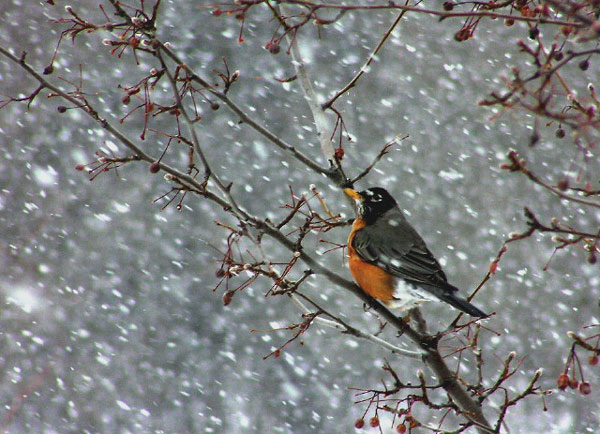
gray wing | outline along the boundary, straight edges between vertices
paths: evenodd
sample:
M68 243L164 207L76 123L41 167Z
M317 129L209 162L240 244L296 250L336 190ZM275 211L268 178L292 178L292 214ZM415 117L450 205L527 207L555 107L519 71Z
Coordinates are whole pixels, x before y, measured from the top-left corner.
M352 244L361 259L385 269L389 273L429 290L438 295L434 288L427 288L430 286L452 291L456 289L447 283L447 279L439 264L427 247L424 241L406 220L399 209L394 209L379 218L377 222L358 231L355 236Z
M439 264L433 255L428 249L424 241L406 220L402 213L399 209L393 209L380 218L372 225L365 227L357 232L352 241L352 245L361 259L384 269L393 275L421 287L441 300L472 316L486 318L487 314L456 294L458 289L449 283Z

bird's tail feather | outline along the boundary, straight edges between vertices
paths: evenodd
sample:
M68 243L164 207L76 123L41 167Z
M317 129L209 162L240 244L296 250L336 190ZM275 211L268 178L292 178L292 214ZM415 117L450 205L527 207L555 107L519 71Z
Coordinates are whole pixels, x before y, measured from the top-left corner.
M486 318L486 317L490 316L466 300L457 296L453 293L444 293L440 298L444 301L448 303L457 309L470 315L474 317Z

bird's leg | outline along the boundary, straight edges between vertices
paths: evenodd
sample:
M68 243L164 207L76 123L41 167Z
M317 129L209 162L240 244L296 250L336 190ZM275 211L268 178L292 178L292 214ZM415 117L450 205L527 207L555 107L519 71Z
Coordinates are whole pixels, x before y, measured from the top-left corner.
M441 335L437 334L433 335L423 335L421 339L421 344L422 344L424 348L429 349L432 351L436 351L439 342L441 337Z
M427 324L419 308L414 308L409 311L409 316L413 316L412 317L415 321L416 325L416 329L419 333L423 335L427 333Z
M408 324L410 323L411 317L411 316L413 309L411 309L407 311L406 315L405 315L401 317L404 322Z

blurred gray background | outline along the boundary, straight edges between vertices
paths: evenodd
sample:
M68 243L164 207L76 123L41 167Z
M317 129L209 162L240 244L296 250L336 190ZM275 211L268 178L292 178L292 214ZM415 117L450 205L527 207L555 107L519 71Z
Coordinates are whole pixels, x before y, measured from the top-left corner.
M318 326L312 327L299 343L290 344L278 358L262 358L290 338L290 332L252 333L301 321L300 312L286 297L263 297L271 283L260 279L223 307L222 288L214 292L219 255L209 244L222 249L226 231L215 226L214 219L233 224L231 218L207 202L188 194L181 211L152 202L171 188L161 175L151 175L146 164L132 164L91 181L74 165L91 161L98 149L125 153L116 141L79 111L56 112L61 102L43 94L28 109L15 103L0 110L0 372L1 426L9 433L352 433L354 420L364 414L365 404L354 404L354 388L379 387L385 357L408 383L423 364L394 356L375 346ZM521 177L498 169L509 149L517 149L546 181L553 183L581 163L580 154L566 138L561 141L540 121L541 140L535 149L528 146L534 119L516 110L492 121L495 111L476 105L492 91L502 89L501 74L508 75L519 54L515 42L527 34L519 24L509 28L496 21L481 22L474 39L458 44L453 38L460 22L410 14L399 26L368 73L351 92L336 103L356 141L346 144L345 168L354 177L395 135L411 135L387 155L359 188L380 184L392 193L443 264L450 281L468 293L479 283L509 232L525 230L523 206L548 219L554 216L593 232L599 214L558 200ZM543 388L554 388L571 345L565 332L598 322L598 266L585 263L585 253L573 248L557 252L546 272L542 271L555 246L549 236L537 236L511 245L497 273L474 302L484 310L498 312L485 326L499 333L482 332L486 375L498 375L502 359L515 350L523 365L509 383L511 395L523 389L536 369L544 367ZM280 136L322 162L310 114L296 82L285 86L275 80L295 74L284 46L277 56L263 49L275 29L266 7L253 9L246 20L243 45L236 43L240 24L232 17L214 17L196 1L163 2L158 34L193 68L215 81L224 55L231 69L241 73L229 96ZM333 211L353 216L341 192L273 147L223 107L214 112L203 102L198 130L209 159L249 212L280 218L289 199L288 184L299 194L315 183ZM119 85L132 86L157 65L144 54L138 67L128 49L119 59L101 41L111 35L100 32L63 41L51 80L65 89L73 89L62 78L78 83L81 63L83 87L106 117L153 155L160 155L166 140L152 133L141 142L142 114L136 113L122 126L118 122L133 106L122 106ZM301 30L299 42L318 91L324 98L347 83L394 19L393 12L348 13L339 23L319 29L311 25ZM597 369L585 366L584 373L593 386L591 397L568 391L546 397L547 412L538 396L510 409L507 420L511 433L556 433L595 432L600 422ZM0 4L0 45L28 53L27 59L39 72L50 62L60 32L66 28L48 20L66 15L61 1L53 8L43 2L10 1ZM375 332L378 320L364 312L361 302L320 277L311 277L303 291L356 325ZM17 66L0 57L0 94L24 95L37 87ZM422 309L433 331L444 327L456 314L443 305L431 304ZM307 239L306 247L323 252L330 247L317 239L345 243L346 227ZM75 9L90 20L105 22L96 2L76 2ZM350 278L339 249L321 258ZM598 76L593 65L586 73L569 69L571 81L582 84ZM152 128L173 130L170 116L152 120ZM170 153L169 162L185 166L185 148ZM289 261L289 254L273 244L267 247L274 258ZM598 160L593 156L586 167L590 175L598 174ZM424 422L435 423L439 414L422 412ZM154 97L168 97L169 88L159 85ZM411 348L389 330L384 337Z

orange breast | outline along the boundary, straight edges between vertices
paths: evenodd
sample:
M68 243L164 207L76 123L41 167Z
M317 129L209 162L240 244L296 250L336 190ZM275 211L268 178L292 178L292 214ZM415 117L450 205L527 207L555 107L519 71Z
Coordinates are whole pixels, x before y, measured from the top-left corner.
M392 300L394 289L394 278L383 269L362 260L351 245L356 232L365 226L365 222L361 218L357 218L354 223L349 237L347 246L349 262L349 267L354 279L361 288L367 293L373 297L384 302Z

